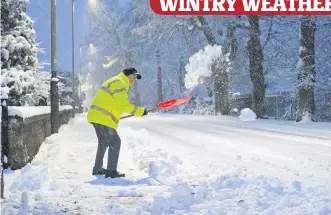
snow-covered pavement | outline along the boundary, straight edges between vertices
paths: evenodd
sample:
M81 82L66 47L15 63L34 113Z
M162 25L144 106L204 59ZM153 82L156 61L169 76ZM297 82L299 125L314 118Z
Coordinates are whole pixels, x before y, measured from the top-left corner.
M119 171L127 173L127 177L122 179L107 179L102 176L95 177L91 175L97 144L97 140L93 127L86 122L85 115L79 115L67 125L61 127L60 133L47 138L33 163L18 171L5 171L6 200L2 201L1 214L43 214L120 214L154 215L167 214L263 214L267 215L286 214L308 214L331 215L331 123L314 123L300 124L292 122L262 120L250 122L242 122L238 118L230 117L167 115L151 115L141 118L132 118L121 121L119 131L122 141L119 164Z

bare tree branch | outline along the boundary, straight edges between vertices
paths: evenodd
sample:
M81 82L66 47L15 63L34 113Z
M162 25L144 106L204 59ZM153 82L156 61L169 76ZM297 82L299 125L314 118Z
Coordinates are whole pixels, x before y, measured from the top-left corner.
M271 35L271 33L273 26L273 17L271 17L270 25L269 26L266 40L264 44L263 43L262 48L263 50L269 41L270 41L272 33Z

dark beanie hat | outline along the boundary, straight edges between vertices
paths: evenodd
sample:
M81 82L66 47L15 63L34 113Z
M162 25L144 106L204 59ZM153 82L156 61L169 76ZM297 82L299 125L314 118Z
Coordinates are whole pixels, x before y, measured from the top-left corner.
M141 79L142 77L137 71L135 68L127 68L123 70L123 73L127 76L133 74L137 74L137 79Z

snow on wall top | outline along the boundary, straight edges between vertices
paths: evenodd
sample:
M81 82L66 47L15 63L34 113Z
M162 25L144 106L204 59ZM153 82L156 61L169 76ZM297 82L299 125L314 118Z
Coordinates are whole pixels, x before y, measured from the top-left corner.
M31 117L45 114L49 114L51 111L51 110L50 106L32 106L28 107L24 106L9 106L8 109L8 115L11 116L15 116L15 115L23 118L27 118ZM72 109L72 106L68 105L63 105L65 106L60 106L59 110L61 111L66 110Z

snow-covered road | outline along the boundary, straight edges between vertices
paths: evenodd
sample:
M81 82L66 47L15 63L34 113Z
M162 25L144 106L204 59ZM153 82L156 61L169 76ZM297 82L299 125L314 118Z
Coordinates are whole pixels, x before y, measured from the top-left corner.
M245 166L248 172L274 177L278 177L284 181L296 180L305 181L307 185L311 185L330 182L331 174L331 123L321 123L316 125L308 124L299 124L291 122L264 121L244 122L232 117L228 117L217 118L213 117L187 116L150 117L143 120L133 120L122 124L126 127L130 127L136 130L145 129L151 137L152 140L157 140L157 145L165 150L184 158L188 161L201 160L206 161L227 163L239 167Z
M2 202L2 214L18 214L23 210L20 201L23 191L27 191L25 200L29 200L25 210L39 214L139 214L144 215L153 214L270 214L308 214L331 215L331 123L314 123L300 124L292 122L262 120L251 122L242 122L238 118L230 117L167 115L151 115L141 118L132 118L121 121L119 131L122 141L119 166L119 170L126 173L127 177L123 179L106 179L101 176L96 177L91 175L97 143L93 127L86 122L85 115L79 115L67 125L61 127L60 133L47 138L34 162L23 169L15 172L7 171L5 176L7 180L6 196L10 198Z

